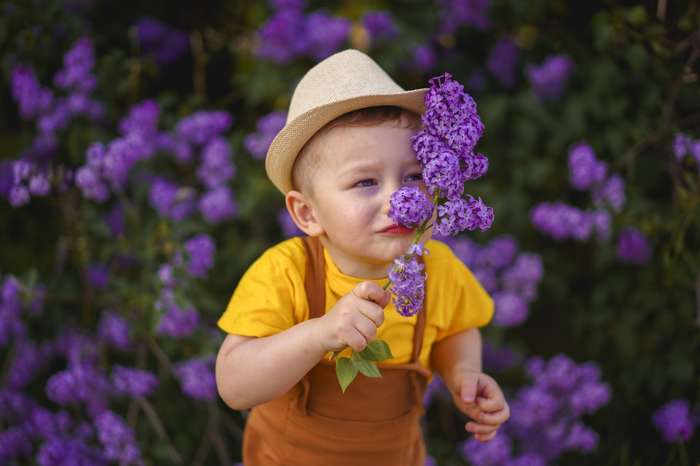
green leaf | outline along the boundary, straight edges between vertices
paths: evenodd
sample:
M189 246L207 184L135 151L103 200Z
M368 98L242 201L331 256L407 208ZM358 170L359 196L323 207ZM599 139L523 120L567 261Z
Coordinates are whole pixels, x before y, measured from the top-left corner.
M368 377L381 377L381 373L374 362L364 359L361 353L353 352L351 357L351 361L355 368L364 375Z
M350 383L354 380L358 373L358 370L348 357L342 357L337 359L336 360L336 374L343 393L345 392Z
M383 340L374 340L369 343L367 347L360 353L365 360L372 361L380 361L393 358L389 345Z

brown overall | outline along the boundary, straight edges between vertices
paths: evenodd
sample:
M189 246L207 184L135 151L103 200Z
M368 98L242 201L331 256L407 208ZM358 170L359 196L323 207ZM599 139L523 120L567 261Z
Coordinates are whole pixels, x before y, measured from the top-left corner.
M425 311L420 311L414 333L412 360L407 364L387 366L380 363L382 378L369 378L359 374L343 395L336 378L335 363L324 358L314 367L287 393L281 397L254 407L247 419L243 441L243 461L245 466L297 465L312 466L424 466L426 452L419 421L423 413L422 399L427 384L428 370L418 363L425 325ZM325 265L322 246L317 238L305 237L304 242L307 252L306 288L311 318L322 317L325 312Z

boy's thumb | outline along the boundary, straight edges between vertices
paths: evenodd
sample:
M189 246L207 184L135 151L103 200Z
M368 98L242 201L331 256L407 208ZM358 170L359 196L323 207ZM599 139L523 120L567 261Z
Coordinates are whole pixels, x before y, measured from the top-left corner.
M383 308L388 304L391 294L372 281L366 281L358 284L353 290L353 294L360 298L371 301Z
M460 395L462 400L467 403L474 403L476 396L476 380L465 380L462 384L460 391Z

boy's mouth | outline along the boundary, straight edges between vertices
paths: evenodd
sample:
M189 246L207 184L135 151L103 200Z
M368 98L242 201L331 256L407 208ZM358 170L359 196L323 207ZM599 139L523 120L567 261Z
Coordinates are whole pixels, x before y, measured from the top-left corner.
M399 234L407 234L411 233L416 229L412 228L408 228L397 224L394 224L380 231L380 233Z

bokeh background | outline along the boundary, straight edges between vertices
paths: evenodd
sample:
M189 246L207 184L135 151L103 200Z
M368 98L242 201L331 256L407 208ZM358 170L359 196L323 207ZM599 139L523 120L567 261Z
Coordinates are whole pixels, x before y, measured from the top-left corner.
M0 4L0 286L0 464L58 465L141 464L231 465L238 462L246 412L231 411L216 395L213 360L224 334L215 327L241 274L264 249L297 232L283 211L283 199L264 175L263 158L271 139L283 125L292 90L307 68L333 52L351 47L366 51L405 88L426 87L429 78L449 71L475 100L486 129L477 149L490 159L489 173L466 188L495 209L493 228L446 239L496 300L496 315L484 332L484 370L502 384L513 414L494 440L484 445L470 439L438 378L429 388L424 425L431 465L694 465L700 463L700 156L700 8L695 1L432 0L306 2L302 0L185 2L165 1L26 0Z

